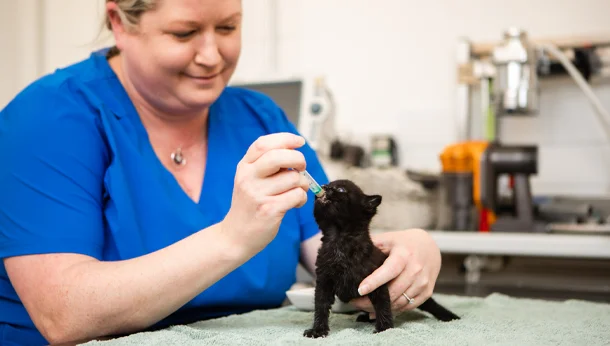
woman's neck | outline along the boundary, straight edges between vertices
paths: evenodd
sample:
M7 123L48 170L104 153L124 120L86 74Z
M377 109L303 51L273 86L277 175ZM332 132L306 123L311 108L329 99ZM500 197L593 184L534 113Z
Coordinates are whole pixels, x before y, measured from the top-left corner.
M158 140L172 148L180 147L183 149L200 144L206 140L207 134L206 130L209 113L209 108L189 113L183 113L179 115L167 113L154 107L141 96L125 76L123 72L120 54L109 59L109 64L118 77L133 103L137 111L143 125L147 131L152 142Z
M208 110L202 113L194 115L166 116L144 103L140 103L134 102L135 106L138 111L141 121L147 132L151 141L158 141L170 147L172 151L179 147L184 150L202 144L207 138L207 132Z

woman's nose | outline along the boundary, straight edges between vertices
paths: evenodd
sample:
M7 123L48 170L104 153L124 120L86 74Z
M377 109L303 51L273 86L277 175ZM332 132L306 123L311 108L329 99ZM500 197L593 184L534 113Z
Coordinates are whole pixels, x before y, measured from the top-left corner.
M203 36L202 41L199 45L195 59L195 63L202 66L209 67L214 67L221 63L222 60L218 45L215 38L214 34L207 34Z

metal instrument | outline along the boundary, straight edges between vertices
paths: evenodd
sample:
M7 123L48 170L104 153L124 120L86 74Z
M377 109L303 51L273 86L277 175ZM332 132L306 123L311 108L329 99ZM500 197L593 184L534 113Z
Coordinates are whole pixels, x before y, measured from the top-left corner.
M492 60L496 68L497 75L494 84L494 92L499 104L499 111L507 113L530 114L537 114L539 107L539 89L537 71L537 66L538 56L534 47L529 41L526 32L514 27L508 29L504 34L504 41L493 50Z

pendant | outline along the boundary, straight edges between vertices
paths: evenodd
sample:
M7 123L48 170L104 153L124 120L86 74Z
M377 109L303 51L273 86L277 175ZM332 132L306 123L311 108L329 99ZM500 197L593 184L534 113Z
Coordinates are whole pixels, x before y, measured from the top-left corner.
M180 147L176 151L171 154L171 158L175 164L180 165L184 165L186 164L186 160L183 155Z

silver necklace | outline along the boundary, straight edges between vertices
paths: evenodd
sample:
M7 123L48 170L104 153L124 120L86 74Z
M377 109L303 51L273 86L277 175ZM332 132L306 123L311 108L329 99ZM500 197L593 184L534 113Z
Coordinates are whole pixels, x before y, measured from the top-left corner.
M186 159L183 154L182 151L182 149L180 147L175 150L177 151L172 152L170 156L172 160L176 165L183 166L186 164Z

